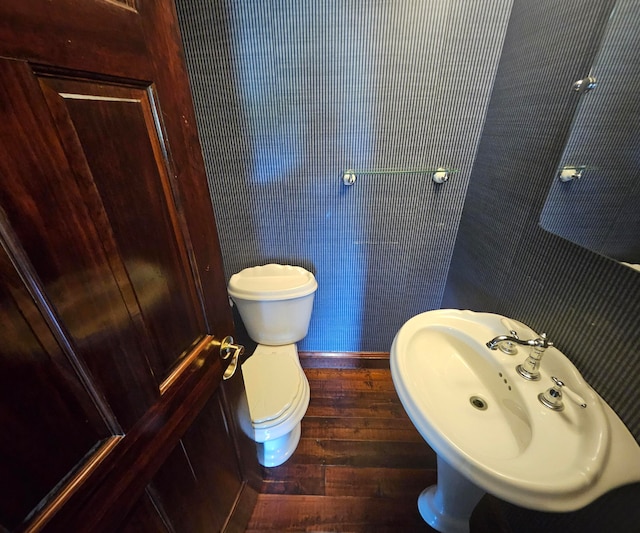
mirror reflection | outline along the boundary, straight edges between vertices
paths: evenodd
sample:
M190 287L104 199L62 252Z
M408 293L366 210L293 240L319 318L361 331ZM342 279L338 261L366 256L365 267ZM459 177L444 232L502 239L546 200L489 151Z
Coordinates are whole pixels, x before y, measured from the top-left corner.
M598 53L590 74L596 81L597 86L591 90L583 92L561 162L541 215L540 224L544 229L598 253L629 264L640 265L640 123L640 32L636 26L640 16L640 0L618 0L613 10Z

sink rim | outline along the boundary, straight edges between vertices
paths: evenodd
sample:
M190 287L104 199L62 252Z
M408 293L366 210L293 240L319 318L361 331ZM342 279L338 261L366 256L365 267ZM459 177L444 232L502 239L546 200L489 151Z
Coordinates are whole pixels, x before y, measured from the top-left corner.
M396 390L407 413L420 433L436 452L461 473L486 490L509 501L528 507L546 510L568 510L576 508L577 496L587 490L597 482L608 455L610 437L608 421L598 395L584 380L574 365L557 349L551 347L545 357L557 360L551 365L561 378L584 397L588 405L584 411L566 399L563 413L553 412L538 403L537 395L551 385L550 374L545 368L545 358L541 370L542 380L529 383L516 373L515 366L524 360L524 349L516 356L507 355L498 350L491 350L481 345L497 335L506 333L504 319L515 324L521 337L536 335L530 328L514 320L495 314L456 310L436 310L417 315L404 324L393 341L390 358L392 376ZM479 356L501 368L510 381L525 400L532 427L531 441L524 452L506 460L474 457L431 423L428 413L422 412L417 401L413 397L415 384L407 383L407 365L411 363L407 348L410 339L421 329L442 325L442 321L458 328L465 326L476 332ZM535 457L550 448L544 441L550 432L560 432L578 428L589 423L589 440L585 442L578 434L572 435L571 446L587 450L575 471L564 471L562 476L551 477L551 470L564 458L571 462L561 435L557 444L560 456L548 461L548 457ZM530 462L535 462L535 476L531 473Z

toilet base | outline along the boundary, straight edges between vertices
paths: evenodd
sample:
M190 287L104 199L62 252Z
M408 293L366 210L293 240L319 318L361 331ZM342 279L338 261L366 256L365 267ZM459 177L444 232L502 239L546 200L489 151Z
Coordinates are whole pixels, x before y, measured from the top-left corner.
M301 434L301 425L299 422L290 432L278 438L272 440L268 440L262 443L257 443L258 460L260 464L266 467L275 467L284 463L294 452L299 442Z

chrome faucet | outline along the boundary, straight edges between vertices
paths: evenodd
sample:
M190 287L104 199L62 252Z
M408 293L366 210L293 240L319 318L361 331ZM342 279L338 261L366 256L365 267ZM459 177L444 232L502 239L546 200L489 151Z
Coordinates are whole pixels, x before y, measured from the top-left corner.
M516 367L517 372L524 378L528 380L535 381L540 379L540 374L539 370L542 357L546 348L553 346L553 343L548 340L544 332L540 336L534 339L524 340L519 339L516 335L502 335L498 336L486 343L487 347L492 350L496 350L501 343L506 343L517 344L525 346L530 346L532 349L526 360L521 364Z
M586 401L579 395L567 387L565 383L553 375L551 378L554 383L555 384L543 393L538 394L539 401L546 407L554 411L560 411L564 410L563 393L582 409L586 409L587 405Z
M495 338L490 341L486 344L490 349L495 350L496 348L500 349L503 353L510 355L515 355L518 351L515 345L517 343L522 344L515 329L510 331L510 336L506 335L502 335Z

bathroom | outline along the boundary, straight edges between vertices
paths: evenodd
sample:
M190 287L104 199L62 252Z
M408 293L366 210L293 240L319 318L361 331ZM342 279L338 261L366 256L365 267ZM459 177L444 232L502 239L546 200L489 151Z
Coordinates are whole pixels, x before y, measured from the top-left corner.
M638 350L640 275L629 268L542 230L538 224L578 103L572 84L587 75L614 2L609 0L460 2L266 2L183 2L177 3L227 277L247 266L274 261L301 265L315 272L319 284L310 330L299 349L314 352L388 351L395 332L412 315L436 308L461 308L509 315L549 334L623 420L636 438L640 438L640 360ZM584 513L553 515L504 506L513 531L602 531L627 531L638 522L638 485L615 491ZM434 184L427 170L442 167L454 170L445 184ZM354 186L344 186L341 178L346 169L362 170ZM384 174L366 173L381 169L396 171Z

